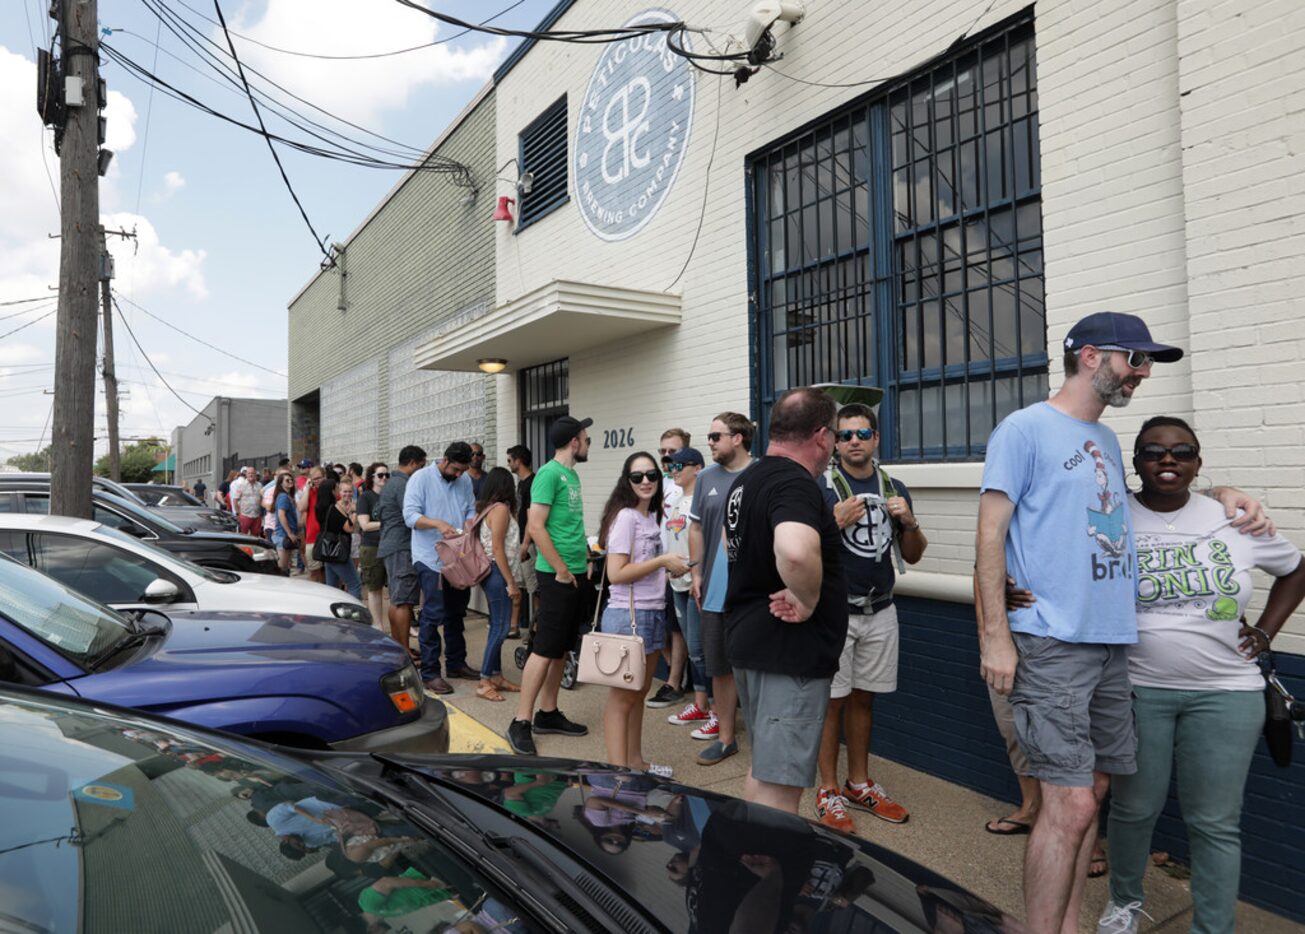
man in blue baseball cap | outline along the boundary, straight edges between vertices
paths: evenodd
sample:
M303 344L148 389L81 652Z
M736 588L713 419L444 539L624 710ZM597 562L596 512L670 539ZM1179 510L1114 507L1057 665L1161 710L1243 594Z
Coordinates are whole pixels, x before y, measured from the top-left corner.
M989 438L981 489L976 547L982 623L980 642L982 676L997 694L1010 696L1018 741L1040 786L1043 803L1026 849L1024 885L1027 926L1036 932L1077 928L1090 853L1096 838L1097 811L1114 775L1137 771L1126 647L1136 641L1136 563L1120 446L1113 431L1099 422L1107 406L1125 407L1156 364L1178 361L1183 350L1154 341L1144 321L1133 315L1101 311L1079 320L1063 340L1065 381L1049 401L1035 403L1004 418ZM1007 575L1037 596L1034 605L1006 613L1005 586ZM1217 491L1224 506L1260 511L1257 503L1234 489Z

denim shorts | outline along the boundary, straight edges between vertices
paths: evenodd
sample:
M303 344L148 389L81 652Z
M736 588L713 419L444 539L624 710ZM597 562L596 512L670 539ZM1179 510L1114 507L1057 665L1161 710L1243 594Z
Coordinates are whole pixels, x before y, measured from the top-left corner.
M650 654L661 650L668 643L668 629L665 609L635 609L635 633L643 639L646 654ZM626 635L631 634L630 610L628 606L616 607L610 605L604 609L600 622L600 632Z

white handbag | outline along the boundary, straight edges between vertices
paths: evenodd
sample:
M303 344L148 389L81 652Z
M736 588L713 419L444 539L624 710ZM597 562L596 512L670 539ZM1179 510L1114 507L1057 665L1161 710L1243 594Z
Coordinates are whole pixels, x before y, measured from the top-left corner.
M605 560L597 594L595 613L591 631L582 638L577 676L579 682L637 691L643 687L646 671L646 654L643 640L637 633L633 592L633 585L629 589L630 635L604 633L599 631L603 584L606 578L606 562ZM629 558L633 558L633 534Z

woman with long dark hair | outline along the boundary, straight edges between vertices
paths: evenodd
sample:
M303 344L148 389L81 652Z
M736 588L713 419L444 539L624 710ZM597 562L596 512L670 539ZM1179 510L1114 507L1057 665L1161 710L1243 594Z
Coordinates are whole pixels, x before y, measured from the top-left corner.
M604 713L604 735L609 762L632 769L645 770L666 778L672 777L670 767L650 764L643 756L641 746L644 699L652 683L656 659L667 641L666 596L667 574L678 577L688 572L688 563L679 555L662 553L660 527L663 502L662 475L655 458L645 451L628 456L619 478L605 506L599 533L599 545L606 550L606 572L609 583L609 602L601 617L602 633L630 634L632 629L643 639L646 661L644 682L633 689L611 688Z
M278 551L278 564L283 576L289 576L292 556L299 549L300 535L299 515L294 500L296 491L294 477L288 473L279 474L276 480L276 494L274 500L274 509L276 524L273 536L273 541Z
M356 516L353 510L352 486L341 483L333 474L328 474L317 487L316 519L322 532L337 533L347 541L353 530ZM361 599L361 586L356 569L348 555L347 544L344 561L324 561L325 583L329 586L338 588L342 585L354 598Z
M486 512L479 529L482 546L491 560L490 573L482 583L490 613L489 628L476 696L495 702L506 700L500 692L517 693L520 688L505 679L502 672L501 649L511 623L513 601L519 598L519 588L516 582L521 573L518 544L520 538L516 518L516 485L513 475L503 467L495 467L484 476L476 506L478 512Z
M375 625L385 632L384 593L387 582L387 576L383 562L377 557L381 531L381 523L376 515L380 495L390 475L388 465L375 461L366 468L361 487L356 500L357 527L361 535L359 554L360 576L367 603Z

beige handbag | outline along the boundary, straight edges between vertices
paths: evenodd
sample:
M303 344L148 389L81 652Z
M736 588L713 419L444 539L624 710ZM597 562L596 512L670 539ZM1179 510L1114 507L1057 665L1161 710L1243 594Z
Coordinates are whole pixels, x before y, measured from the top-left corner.
M629 589L630 597L629 608L631 635L600 633L601 595L606 573L605 560L597 594L595 613L591 631L582 638L577 676L579 682L632 690L642 689L645 678L646 654L643 640L637 633L633 592L633 585ZM632 534L630 555L632 561L634 538Z

